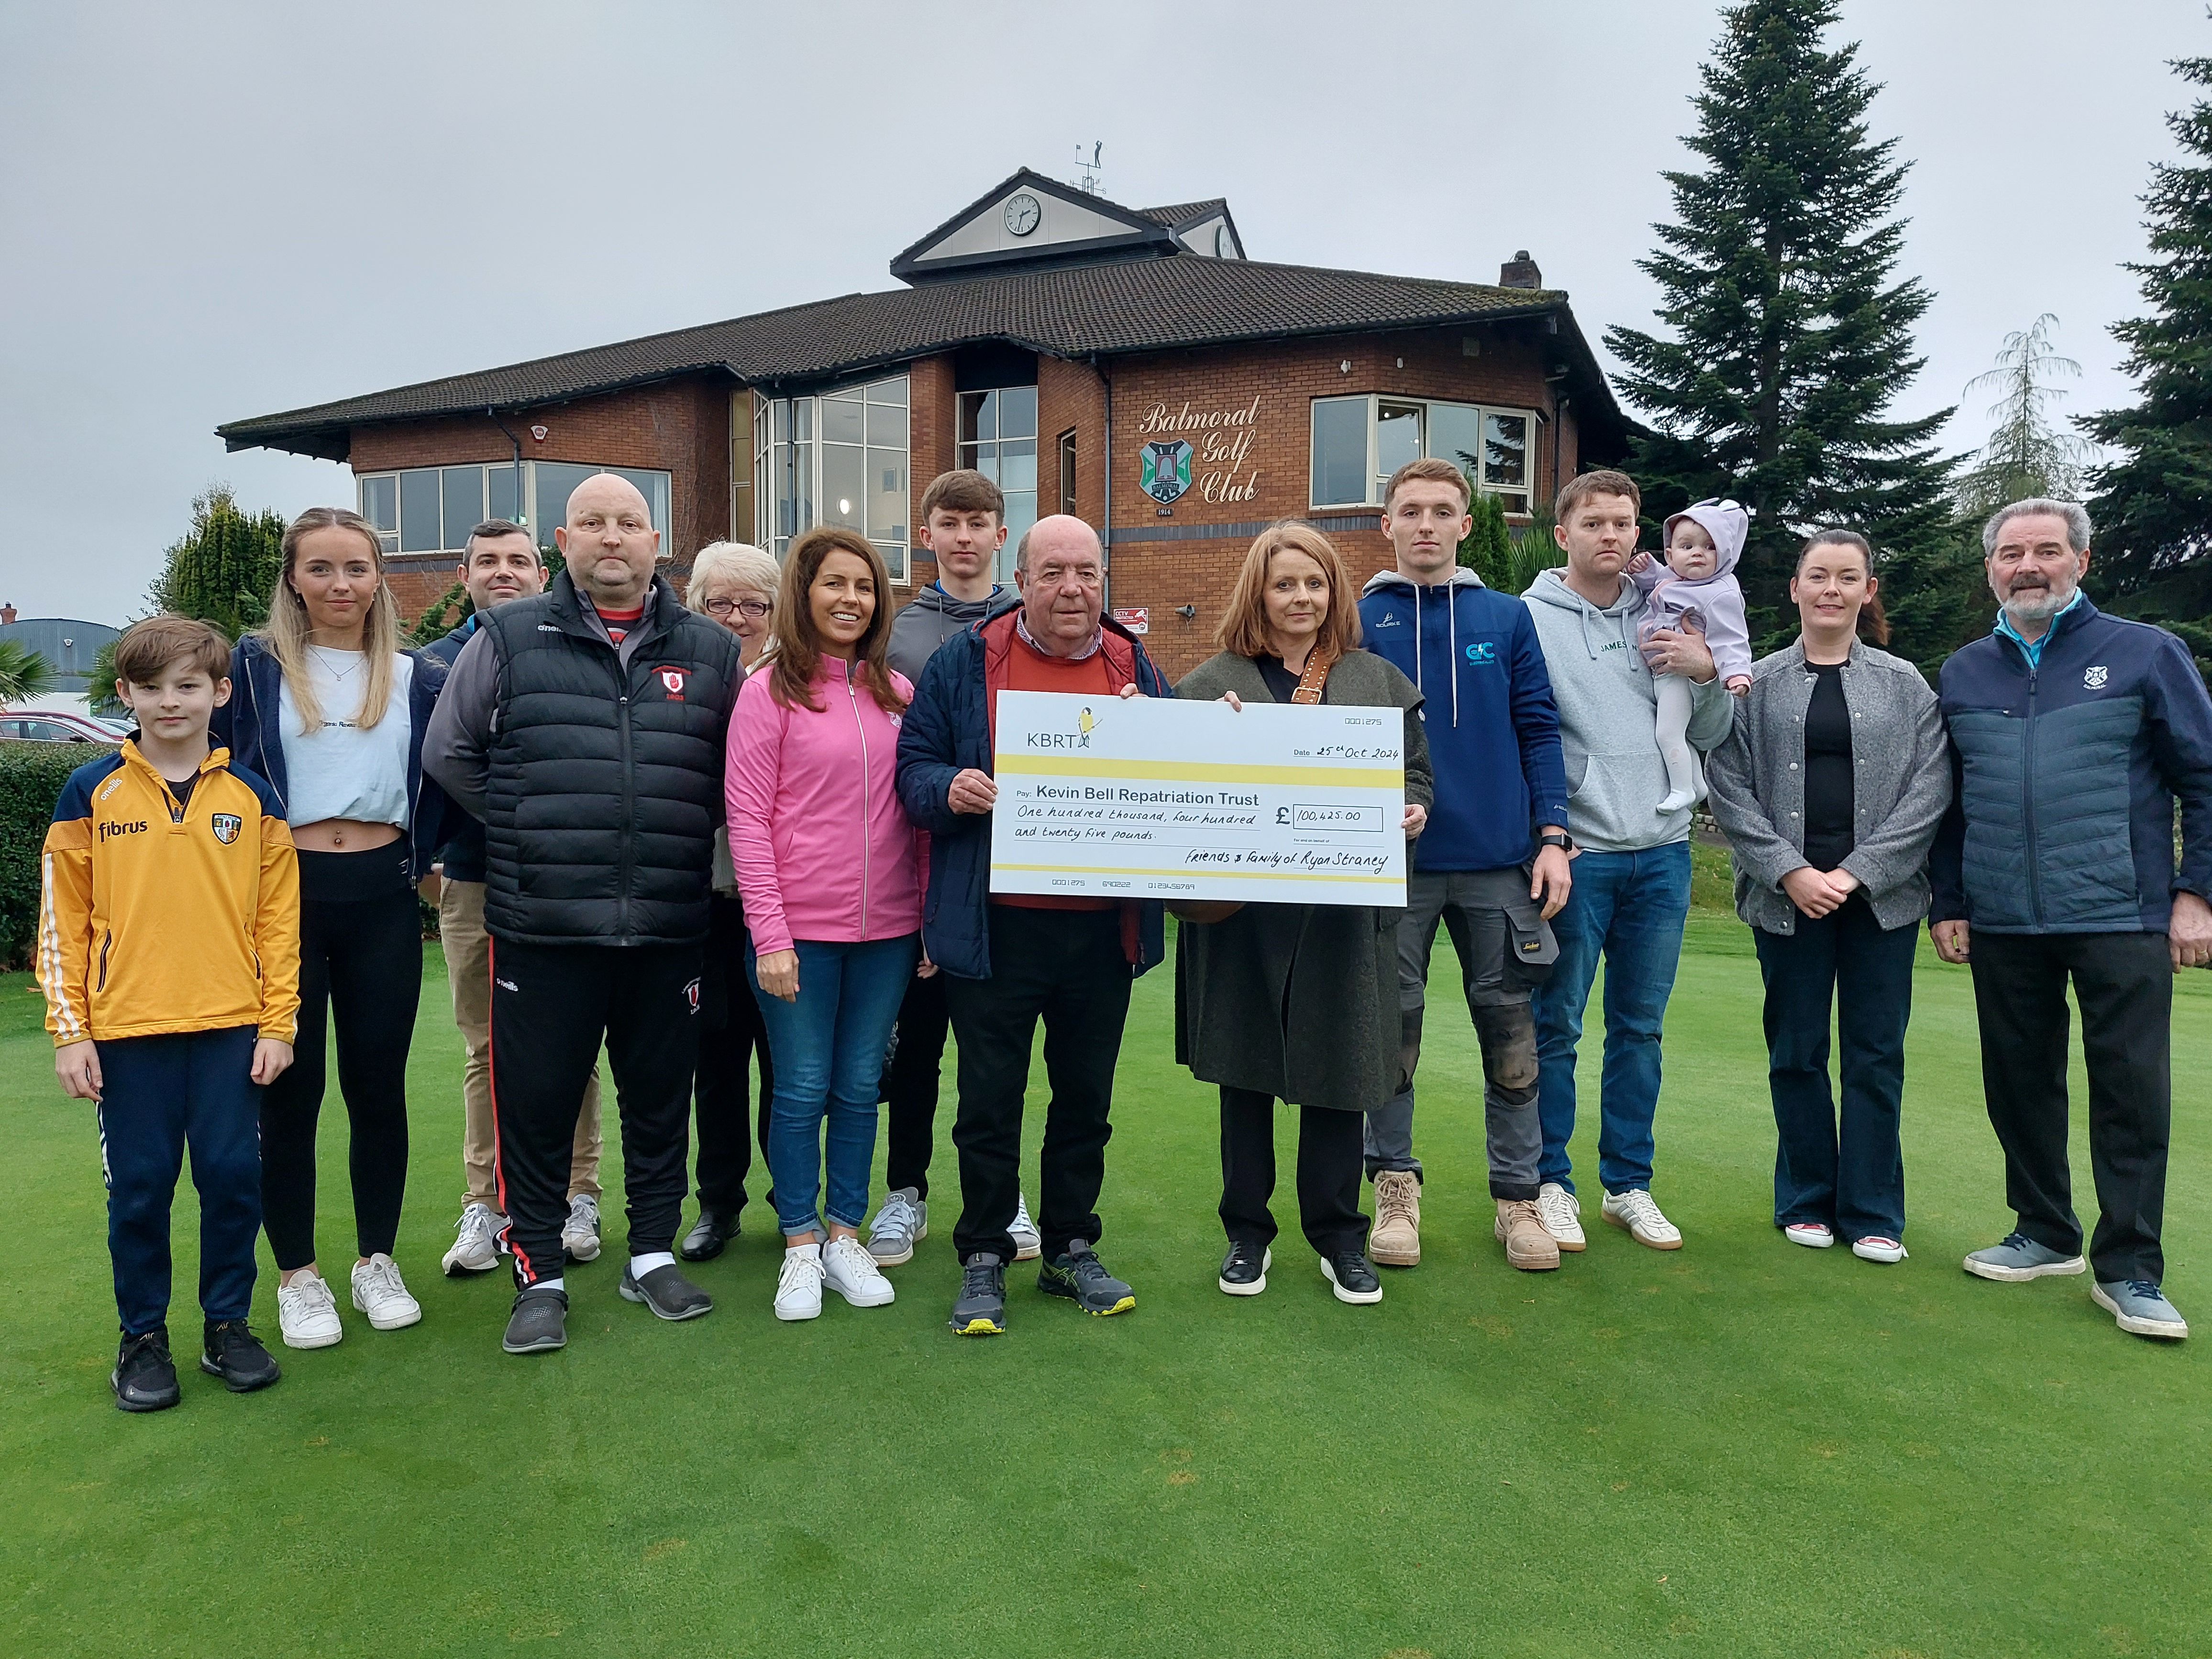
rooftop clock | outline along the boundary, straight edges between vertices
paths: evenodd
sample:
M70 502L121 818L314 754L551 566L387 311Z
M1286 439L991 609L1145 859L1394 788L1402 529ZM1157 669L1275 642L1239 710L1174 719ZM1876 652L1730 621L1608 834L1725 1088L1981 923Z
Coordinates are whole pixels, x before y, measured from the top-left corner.
M1041 204L1034 194L1024 191L1008 198L1004 210L1004 222L1007 232L1017 237L1027 236L1036 229L1041 220Z

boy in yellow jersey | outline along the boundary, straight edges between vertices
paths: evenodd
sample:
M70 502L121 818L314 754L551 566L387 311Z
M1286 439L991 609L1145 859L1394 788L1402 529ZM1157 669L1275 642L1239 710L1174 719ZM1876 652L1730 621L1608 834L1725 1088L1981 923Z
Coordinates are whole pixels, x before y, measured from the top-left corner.
M95 1103L109 1207L109 1243L123 1339L111 1385L123 1411L161 1411L181 1398L165 1325L171 1285L169 1210L187 1144L201 1206L201 1302L205 1324L201 1369L240 1393L276 1382L278 1367L247 1326L261 1215L258 1115L260 1089L290 1064L298 1005L299 905L296 859L283 810L268 784L210 745L210 715L229 695L229 643L208 623L161 615L135 624L115 649L118 689L140 729L118 752L79 768L65 783L45 842L36 962L64 1092Z

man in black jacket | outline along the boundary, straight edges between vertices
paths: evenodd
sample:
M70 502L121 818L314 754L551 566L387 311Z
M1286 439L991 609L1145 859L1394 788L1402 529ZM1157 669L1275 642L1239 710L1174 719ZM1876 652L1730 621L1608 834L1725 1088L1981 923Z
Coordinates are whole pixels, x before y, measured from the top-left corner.
M620 1294L668 1320L702 1316L712 1302L677 1268L672 1252L684 1196L702 945L708 931L712 836L720 830L726 730L743 672L735 635L684 609L655 569L660 540L641 494L618 476L600 473L576 488L556 538L568 566L545 595L489 610L457 659L425 741L425 768L486 825L486 927L491 939L491 1073L501 1188L520 1290L502 1345L514 1353L564 1346L566 1304L560 1237L581 1088L605 1038L622 1112L629 1255Z
M483 828L476 819L457 813L453 837L440 850L437 872L424 883L423 896L435 905L456 1024L464 1039L464 1206L455 1239L441 1263L448 1277L488 1273L497 1267L507 1226L496 1188L496 1148L490 1094L489 939L483 921L485 890ZM492 518L477 525L467 538L459 574L473 610L464 623L423 651L450 668L477 629L479 617L498 605L544 592L548 577L538 547L527 529L509 520ZM599 1253L599 1171L602 1146L597 1064L584 1085L568 1184L568 1213L561 1240L570 1261L594 1261Z

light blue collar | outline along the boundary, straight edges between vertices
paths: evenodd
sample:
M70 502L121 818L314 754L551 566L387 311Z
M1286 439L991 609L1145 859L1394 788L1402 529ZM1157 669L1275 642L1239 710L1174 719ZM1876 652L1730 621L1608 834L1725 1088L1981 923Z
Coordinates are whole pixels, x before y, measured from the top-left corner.
M2043 632L2036 641L2031 641L2023 637L2012 624L2008 612L2001 605L1994 631L2014 640L2021 647L2032 670L2039 667L2043 649L2052 636L2060 620L2081 603L2083 595L2079 587L2065 606L2050 618Z

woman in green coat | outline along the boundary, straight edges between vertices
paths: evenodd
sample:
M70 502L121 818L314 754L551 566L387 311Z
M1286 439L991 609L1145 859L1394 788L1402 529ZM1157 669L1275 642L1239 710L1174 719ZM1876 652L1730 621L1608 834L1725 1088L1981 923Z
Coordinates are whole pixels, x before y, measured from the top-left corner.
M1401 1023L1395 935L1400 909L1366 906L1252 903L1189 907L1181 921L1177 948L1177 1056L1200 1079L1219 1085L1224 1193L1218 1211L1230 1241L1218 1285L1229 1295L1263 1292L1276 1227L1268 1207L1275 1182L1273 1111L1276 1098L1300 1108L1297 1182L1303 1229L1340 1301L1379 1303L1382 1285L1365 1252L1369 1218L1358 1210L1364 1114L1388 1102L1397 1083ZM1311 526L1287 520L1267 529L1249 549L1218 637L1222 650L1179 684L1176 696L1191 700L1392 707L1404 710L1405 835L1419 835L1433 791L1416 686L1383 659L1361 650L1356 589L1334 545Z

